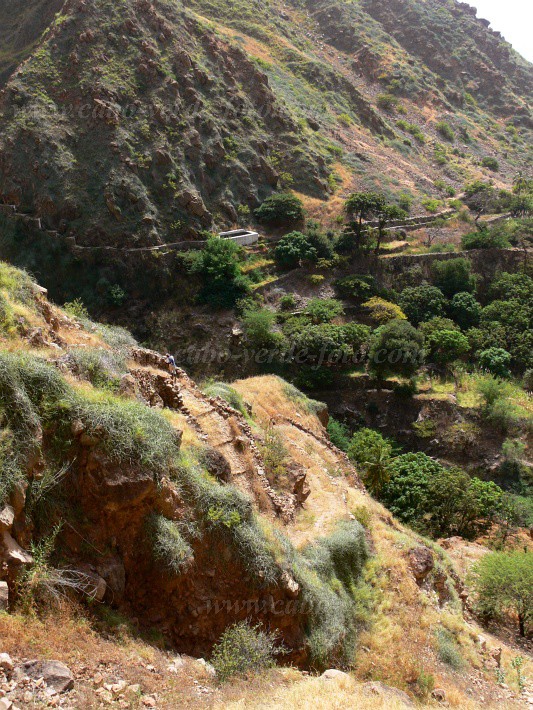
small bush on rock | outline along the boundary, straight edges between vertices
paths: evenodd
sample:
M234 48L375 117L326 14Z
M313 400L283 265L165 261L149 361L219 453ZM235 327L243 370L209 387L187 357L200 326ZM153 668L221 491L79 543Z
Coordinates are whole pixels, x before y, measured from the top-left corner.
M253 627L243 621L226 629L215 646L211 658L211 662L216 671L218 679L222 682L226 681L235 676L243 676L248 673L263 671L274 666L274 658L279 649L276 644L276 639L274 635L262 631L259 626Z

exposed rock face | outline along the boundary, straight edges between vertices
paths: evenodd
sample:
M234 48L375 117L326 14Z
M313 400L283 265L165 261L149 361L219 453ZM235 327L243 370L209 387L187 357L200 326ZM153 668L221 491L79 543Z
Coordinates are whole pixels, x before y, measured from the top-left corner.
M410 568L416 580L419 585L423 584L428 576L434 568L434 556L431 550L424 546L423 546L412 549L409 553L409 560Z

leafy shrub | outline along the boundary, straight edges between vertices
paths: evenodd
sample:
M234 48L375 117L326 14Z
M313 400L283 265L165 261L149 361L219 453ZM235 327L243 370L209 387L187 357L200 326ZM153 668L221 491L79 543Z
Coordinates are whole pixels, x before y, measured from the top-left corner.
M307 278L312 285L316 287L320 286L325 280L325 276L321 274L310 274Z
M471 293L475 291L476 285L476 279L472 271L472 265L469 259L460 257L452 259L440 261L435 261L432 266L432 272L434 283L447 297L452 298L456 293L465 292Z
M385 300L379 297L373 297L362 305L367 310L369 315L373 322L379 325L383 325L393 320L406 320L406 316L398 305Z
M447 302L445 296L439 288L427 284L423 284L419 286L408 287L403 290L399 299L399 304L402 310L413 325L417 325L421 323L444 314Z
M75 299L74 301L68 302L64 304L63 308L67 314L75 318L80 319L89 319L89 314L86 307L80 299Z
M461 240L462 248L465 250L503 248L509 248L511 245L509 240L506 235L495 230L487 229L482 230L464 235Z
M304 218L303 202L296 196L290 193L279 193L271 196L265 200L259 208L255 210L255 215L259 222L274 226L286 226L294 224Z
M399 101L397 97L392 94L380 94L377 98L377 106L383 110L388 111L392 111L398 107Z
M294 294L286 294L281 297L279 302L279 306L282 311L289 311L293 310L296 306L297 302L296 298Z
M352 298L358 302L362 302L379 293L379 288L374 277L370 275L356 274L336 281L335 286L336 290L341 297L346 298Z
M421 201L423 206L429 213L433 214L437 212L442 206L441 201L435 198L426 198Z
M248 294L250 290L249 280L242 273L238 263L243 251L238 245L231 241L213 237L209 239L206 245L202 251L194 253L191 258L191 270L199 275L202 282L202 287L199 294L199 300L217 308L232 307L238 300Z
M193 558L193 552L191 547L181 534L180 529L177 523L167 519L160 515L153 514L148 521L150 535L152 540L152 547L155 558L161 561L173 574L180 574Z
M396 374L411 377L423 363L424 358L423 347L423 336L406 321L396 320L388 323L376 330L371 341L369 356L369 368L372 373L379 377Z
M478 360L481 368L496 376L505 378L510 376L509 367L511 363L511 355L505 350L501 348L497 348L493 347L483 351L478 356Z
M331 260L334 256L334 234L330 232L324 232L319 222L315 220L308 220L306 227L305 234L308 241L316 251L318 256L320 259Z
M450 314L455 322L464 330L477 325L479 322L481 314L481 306L471 293L460 292L455 294L452 299L449 309Z
M497 159L493 157L484 157L481 161L481 165L495 172L499 172L499 163Z
M455 138L455 134L450 124L445 121L441 121L437 123L435 127L438 133L444 138L450 142L454 142Z
M298 266L301 261L316 261L318 254L316 250L305 235L300 232L291 232L280 239L277 244L274 251L274 256L277 264L282 268L290 269Z
M243 326L247 341L253 348L260 349L269 349L275 347L284 337L279 333L274 332L273 329L276 319L276 314L267 309L249 309L244 312L242 318Z
M342 303L334 299L325 299L315 298L310 301L305 308L304 313L309 316L313 324L329 323L338 316L343 315L344 311Z
M327 430L328 435L332 443L341 450L346 452L350 444L350 436L348 426L333 417L330 417L328 421Z
M450 666L453 670L458 671L462 670L465 664L459 647L454 637L447 629L439 628L436 633L437 649L440 660Z
M276 637L261 630L259 626L253 627L243 621L226 629L215 646L211 658L211 662L220 681L224 682L235 676L242 676L252 672L261 672L273 666L275 657L279 650L276 644Z
M508 614L518 617L520 635L525 638L533 617L533 554L529 551L515 551L513 552L494 552L483 557L473 568L473 578L477 596L477 608L480 613L489 616L500 616Z

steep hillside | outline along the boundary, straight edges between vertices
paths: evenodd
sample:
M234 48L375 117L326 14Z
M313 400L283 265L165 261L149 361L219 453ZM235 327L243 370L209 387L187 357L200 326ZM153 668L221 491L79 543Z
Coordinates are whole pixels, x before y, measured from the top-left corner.
M5 0L0 8L0 88L2 88L9 77L21 62L26 59L38 44L42 34L48 27L63 4L64 0L36 0L31 2L21 3L16 0Z
M68 0L52 23L33 3L33 13L11 17L3 63L5 85L0 95L0 199L42 219L46 228L72 234L79 244L139 246L181 241L203 229L251 222L253 209L273 190L290 187L320 204L330 202L336 215L341 207L333 193L359 187L406 191L417 200L436 191L434 181L444 176L456 190L472 177L490 176L503 186L528 165L527 138L531 122L527 107L532 68L466 7L455 2L347 3L218 2L214 0L91 2ZM496 176L480 164L485 156L498 156L501 171ZM33 15L47 28L34 47L37 30ZM449 124L448 140L439 134L441 123Z
M497 641L487 634L480 643L476 624L463 618L468 606L465 589L444 551L397 524L387 511L368 497L348 459L329 442L324 427L328 411L276 377L258 378L229 385L209 382L202 390L181 370L171 379L162 356L139 347L125 332L65 313L48 302L44 293L22 273L1 264L2 325L0 359L0 410L1 582L8 581L10 615L0 612L3 651L13 655L15 664L27 656L56 657L72 666L75 676L74 706L126 700L125 692L144 697L143 704L171 708L181 699L194 707L219 702L221 707L244 696L251 705L263 697L262 684L215 689L209 668L176 654L207 655L226 627L243 618L276 631L284 647L277 661L319 670L331 664L350 668L356 658L355 677L342 677L332 685L343 708L346 691L376 694L400 704L411 701L379 685L373 689L356 685L355 680L382 680L424 701L436 685L454 707L478 707L469 697L473 685L485 695L486 705L515 707L516 692L495 686L490 650ZM322 694L321 681L304 688L305 679L294 670L288 676L272 676L270 687L279 688L281 706ZM45 686L17 681L1 687L13 701L38 702ZM444 634L461 658L461 673L452 671L439 655L439 634ZM504 668L513 660L513 649L504 647ZM0 676L12 670L3 656ZM383 707L379 696L368 707Z

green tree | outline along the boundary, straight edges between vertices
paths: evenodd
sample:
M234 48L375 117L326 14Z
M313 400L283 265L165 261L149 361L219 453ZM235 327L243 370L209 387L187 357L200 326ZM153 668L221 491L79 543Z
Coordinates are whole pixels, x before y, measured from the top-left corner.
M374 297L363 304L363 308L365 308L369 316L374 323L378 325L382 325L395 319L402 320L406 320L406 316L398 305L379 297Z
M463 292L454 294L449 308L449 312L455 322L464 330L479 324L482 307L471 293Z
M441 366L445 367L454 362L463 358L470 351L470 345L467 337L463 334L455 330L443 330L433 332L426 341L426 347L427 359Z
M384 196L378 193L370 192L359 192L350 195L345 204L345 211L347 215L350 229L353 230L355 239L354 244L355 249L359 250L362 246L363 232L363 220L369 220L374 217L386 207L386 200Z
M383 489L379 499L388 507L391 512L401 520L411 525L415 525L421 521L426 513L425 509L428 498L427 491L431 477L440 472L442 466L424 453L408 453L396 457L389 465L389 482Z
M432 270L433 279L435 284L448 298L452 298L456 293L465 292L471 293L475 291L476 285L476 279L472 272L472 265L470 260L461 257L448 260L437 261L433 263Z
M369 368L372 373L380 378L396 374L410 377L415 374L424 361L423 342L423 336L405 320L394 320L382 326L376 330L371 341L369 355Z
M457 468L449 468L441 467L429 478L427 488L427 515L420 523L430 534L436 537L455 535L467 538L475 537L488 529L501 512L503 492L495 483L482 481L475 477L471 478L468 474Z
M485 249L504 248L509 248L511 245L508 237L503 233L497 230L489 229L484 228L475 232L464 235L461 240L463 250Z
M496 484L475 478L456 468L446 468L423 453L411 453L398 456L388 465L389 481L381 492L380 499L398 518L419 530L435 537L457 535L470 538L489 528L501 510L503 492Z
M271 196L264 201L260 207L255 210L255 216L259 222L273 226L287 226L292 225L302 220L305 216L302 201L296 196L291 193L278 193Z
M274 256L277 264L282 268L290 269L298 266L301 261L315 261L318 256L316 249L311 244L306 236L300 232L294 231L282 237L278 242L274 251Z
M475 223L478 227L479 218L484 214L496 210L498 202L498 194L494 187L488 183L480 181L475 181L465 187L465 192L463 200L467 206L475 215Z
M477 607L480 613L490 616L516 615L518 619L520 637L525 637L531 623L533 615L533 553L529 551L516 551L512 552L495 552L487 555L478 562L473 569L474 584L477 595Z
M313 324L317 324L330 322L335 318L345 313L341 302L335 299L326 299L316 298L309 301L303 313L309 316Z
M266 309L248 309L243 314L242 318L243 326L247 341L253 348L260 349L268 349L281 344L284 340L282 334L273 331L273 327L276 321L276 317L274 313Z
M479 353L478 359L481 368L498 377L506 378L510 376L510 372L509 367L511 363L511 355L505 349L492 347Z
M444 314L447 303L446 299L441 290L435 286L426 283L419 286L408 287L403 290L399 298L399 304L402 310L413 325L417 325L421 323Z
M348 426L331 416L328 421L327 430L328 435L332 443L341 450L347 452L350 445L350 435Z
M354 433L348 448L348 456L360 470L364 483L372 494L378 495L389 479L389 466L392 460L392 454L393 448L390 442L375 430L364 428Z
M377 232L377 238L375 250L376 254L379 253L384 236L387 223L401 220L407 218L407 213L395 204L383 204L378 207L375 212L378 223Z
M199 300L219 308L231 307L241 298L250 293L250 282L242 273L238 262L242 257L242 249L232 241L213 237L208 240L207 244L203 250L194 254L191 265L191 270L199 275L202 282L202 286L199 296Z

